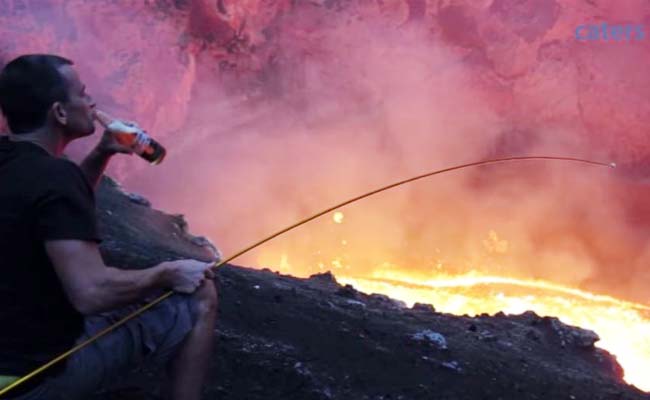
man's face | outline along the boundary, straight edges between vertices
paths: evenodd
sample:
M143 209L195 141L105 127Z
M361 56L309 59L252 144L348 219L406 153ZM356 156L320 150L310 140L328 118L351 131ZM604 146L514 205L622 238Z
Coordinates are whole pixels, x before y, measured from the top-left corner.
M68 82L68 101L61 104L66 112L66 116L65 121L62 125L66 134L73 138L84 137L92 134L95 129L93 114L94 113L95 103L90 95L87 94L85 86L81 81L79 76L75 69L70 65L64 65L59 68L59 71Z

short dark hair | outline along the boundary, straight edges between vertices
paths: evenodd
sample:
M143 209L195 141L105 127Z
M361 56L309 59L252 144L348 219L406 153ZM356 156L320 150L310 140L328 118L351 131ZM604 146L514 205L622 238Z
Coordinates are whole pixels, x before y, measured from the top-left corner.
M16 58L8 63L0 73L0 108L12 133L17 134L28 132L44 125L46 121L47 113L52 104L57 101L64 102L68 101L68 84L65 78L57 69L63 65L72 65L73 62L60 56L44 54L28 54Z

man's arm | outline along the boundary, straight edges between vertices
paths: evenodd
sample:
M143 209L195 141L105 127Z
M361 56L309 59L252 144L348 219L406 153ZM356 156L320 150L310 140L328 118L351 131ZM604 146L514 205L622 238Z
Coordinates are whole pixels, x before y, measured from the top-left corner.
M45 242L45 248L69 299L75 308L84 315L92 314L116 308L142 299L154 289L168 288L185 293L192 293L207 279L213 278L214 274L209 268L211 264L192 260L164 262L154 267L142 270L124 270L105 266L102 260L96 243L77 240L54 240Z
M81 168L86 178L93 188L96 187L107 166L110 159L114 154L104 150L97 146L87 155L80 165Z
M110 131L105 130L98 144L85 158L81 163L80 166L86 178L92 187L96 187L100 180L112 156L118 153L129 154L129 155L133 154L133 149L123 145L118 142Z

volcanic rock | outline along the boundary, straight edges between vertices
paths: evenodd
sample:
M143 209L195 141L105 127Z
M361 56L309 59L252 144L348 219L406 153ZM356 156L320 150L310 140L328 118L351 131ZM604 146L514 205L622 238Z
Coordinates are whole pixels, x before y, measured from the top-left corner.
M416 302L412 307L412 309L415 311L428 312L435 312L435 307L434 309L433 305L429 304L418 303Z
M425 330L420 332L415 333L412 337L414 340L422 342L427 342L431 343L441 350L445 350L448 349L447 341L443 335L439 333L429 330Z
M348 286L341 287L330 273L300 279L263 270L227 265L218 270L219 294L219 318L215 328L217 344L204 391L204 399L288 400L361 399L518 399L650 399L648 395L623 383L621 369L614 357L592 345L598 337L587 331L565 325L555 318L541 318L531 312L518 316L461 317L400 307L382 297L365 295ZM178 216L166 214L131 199L114 181L105 177L100 186L97 198L103 257L109 265L131 268L146 268L164 260L192 257L208 261L216 256L211 245L198 245ZM150 366L140 366L95 395L92 400L127 399L157 399L164 371ZM487 335L495 340L479 340Z

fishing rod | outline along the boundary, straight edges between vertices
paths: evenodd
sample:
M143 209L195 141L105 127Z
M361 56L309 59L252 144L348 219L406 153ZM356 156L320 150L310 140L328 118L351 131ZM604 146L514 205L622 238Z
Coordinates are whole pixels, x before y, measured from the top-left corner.
M287 232L341 207L390 189L428 177L466 168L483 165L514 161L535 160L547 160L575 162L607 167L616 168L616 163L606 163L584 159L571 157L547 156L519 156L484 160L450 167L426 173L387 185L350 199L330 207L274 233L269 236L250 245L221 261L216 262L209 268L216 269L255 248ZM5 394L11 390L43 372L57 363L63 360L136 317L173 295L174 291L170 290L128 315L65 352L0 390L0 395Z

